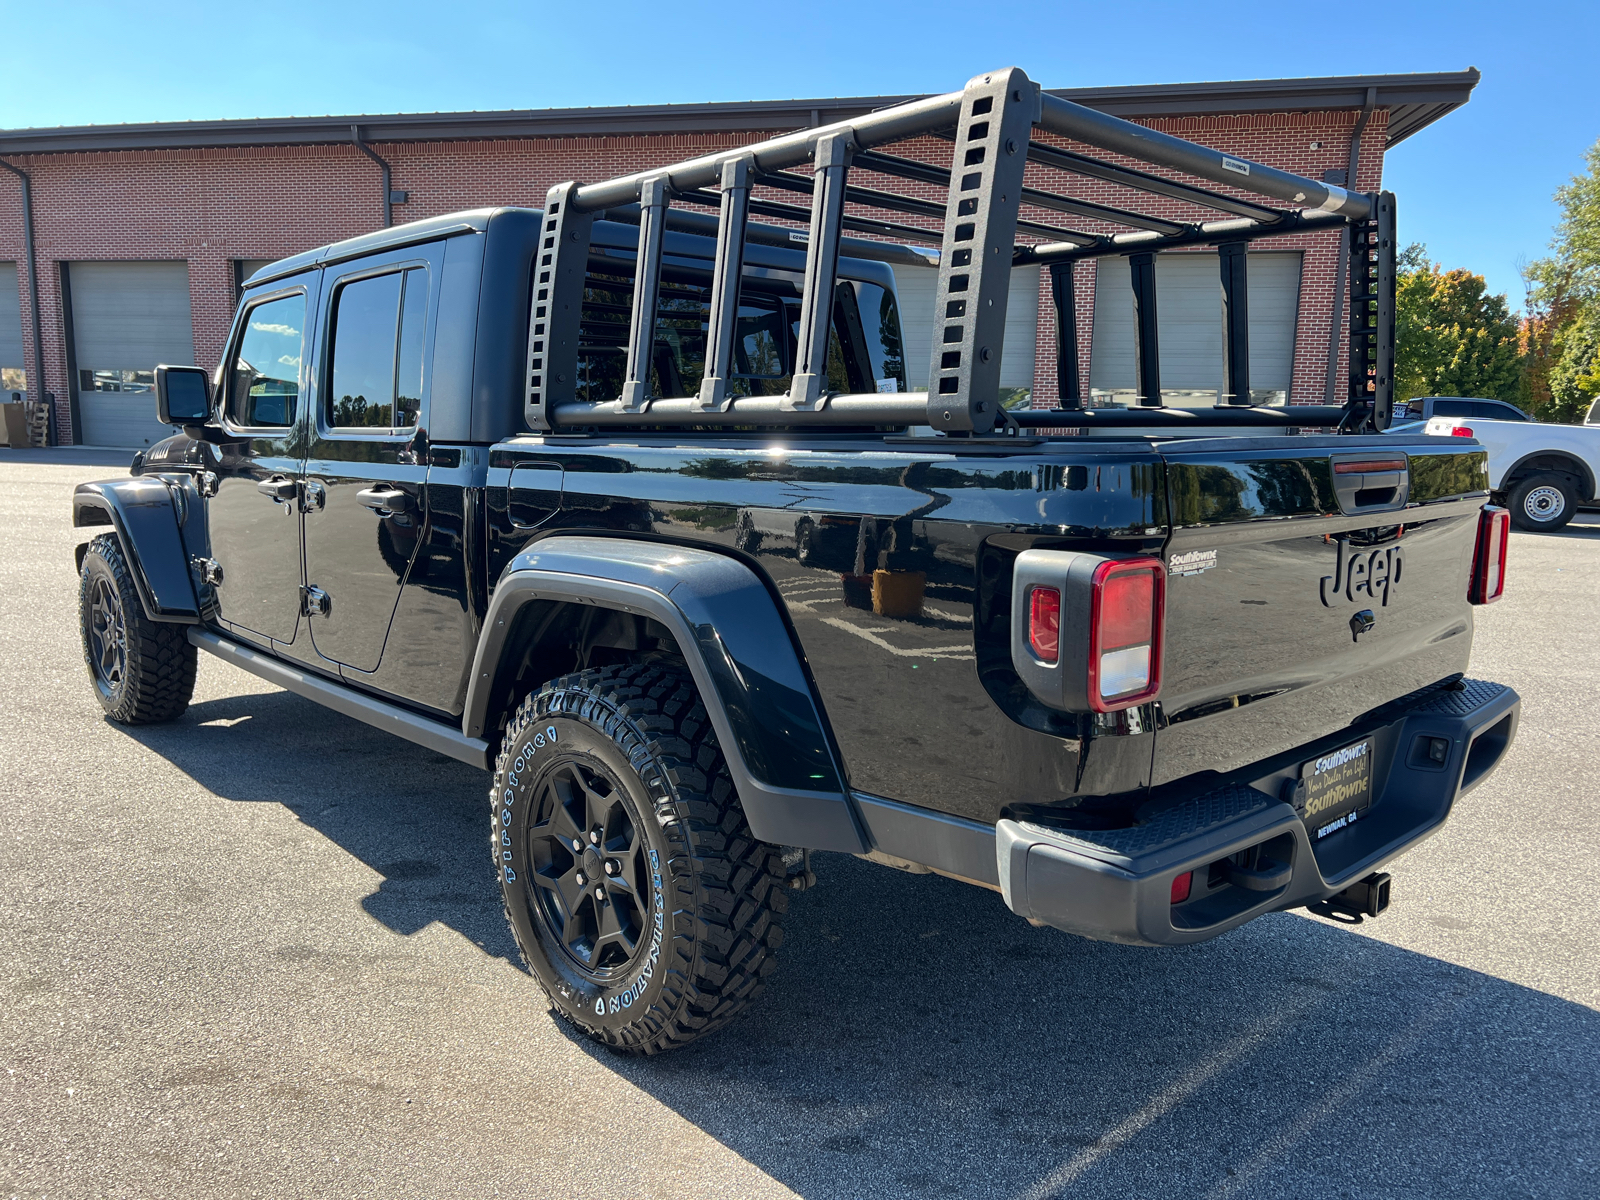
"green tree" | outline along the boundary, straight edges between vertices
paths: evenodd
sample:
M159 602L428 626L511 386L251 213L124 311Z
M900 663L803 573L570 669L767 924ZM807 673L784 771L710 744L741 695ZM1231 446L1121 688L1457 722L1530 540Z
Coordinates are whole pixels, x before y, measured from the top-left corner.
M1400 401L1426 395L1475 396L1515 401L1521 397L1521 358L1518 321L1512 316L1505 295L1488 295L1485 278L1462 269L1446 271L1426 257L1426 248L1414 243L1402 252L1397 265L1395 399Z
M1552 419L1570 422L1581 422L1600 393L1600 314L1591 309L1563 325L1553 337L1554 361L1549 373L1550 411Z
M1579 422L1600 392L1600 140L1584 154L1587 169L1575 175L1554 194L1562 214L1550 247L1551 255L1529 264L1524 273L1528 289L1527 315L1523 324L1522 341L1528 359L1523 398L1541 419Z

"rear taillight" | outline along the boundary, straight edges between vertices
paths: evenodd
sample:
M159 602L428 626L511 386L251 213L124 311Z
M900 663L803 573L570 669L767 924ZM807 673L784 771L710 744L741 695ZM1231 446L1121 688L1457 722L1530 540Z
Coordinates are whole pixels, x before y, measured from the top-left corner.
M1030 595L1029 614L1029 643L1035 655L1043 662L1054 663L1059 660L1060 642L1061 593L1058 589L1040 586L1033 588Z
M1113 712L1151 700L1159 693L1166 567L1159 559L1142 558L1100 563L1092 576L1088 670L1088 698L1092 711Z
M1472 428L1468 426L1458 426L1452 428L1450 432L1452 437L1462 437L1471 438L1475 436Z
M1507 510L1493 506L1486 506L1481 510L1468 595L1469 603L1476 605L1488 604L1498 600L1503 595L1505 584L1506 554L1509 529L1509 514Z

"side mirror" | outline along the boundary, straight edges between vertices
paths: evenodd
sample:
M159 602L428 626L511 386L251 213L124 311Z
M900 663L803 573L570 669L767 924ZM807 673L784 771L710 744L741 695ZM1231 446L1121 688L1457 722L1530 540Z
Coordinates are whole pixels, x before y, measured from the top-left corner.
M159 420L165 424L179 426L199 426L209 422L211 415L210 383L206 372L200 367L157 365L155 373L155 386Z

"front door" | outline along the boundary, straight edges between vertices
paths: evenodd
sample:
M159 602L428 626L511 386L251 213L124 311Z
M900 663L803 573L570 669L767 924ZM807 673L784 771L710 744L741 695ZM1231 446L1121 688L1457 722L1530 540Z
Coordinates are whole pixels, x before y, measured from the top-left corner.
M298 482L303 463L307 414L303 403L310 315L315 312L318 276L312 272L287 280L282 287L249 300L232 338L224 379L220 421L232 439L218 447L218 489L208 503L208 523L213 555L223 570L217 592L222 620L234 633L288 645L296 640L301 612L301 519Z
M403 585L422 542L426 524L426 422L423 387L429 329L431 281L437 279L440 261L435 248L419 247L365 260L327 278L324 354L317 371L320 398L309 430L310 446L304 482L306 514L304 529L307 610L311 637L320 656L361 673L377 671Z

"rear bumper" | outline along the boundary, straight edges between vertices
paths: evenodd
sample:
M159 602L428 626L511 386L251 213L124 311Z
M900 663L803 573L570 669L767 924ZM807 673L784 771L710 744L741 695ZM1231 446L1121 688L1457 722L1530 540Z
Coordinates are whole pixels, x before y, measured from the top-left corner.
M1207 940L1261 915L1331 898L1441 827L1456 799L1483 781L1501 761L1515 736L1521 700L1508 686L1465 679L1457 685L1433 688L1398 703L1365 723L1307 747L1265 773L1180 802L1132 828L1106 831L1063 830L1006 819L998 823L996 850L1001 892L1017 914L1094 939L1144 945L1180 945ZM1315 845L1292 805L1276 798L1304 760L1370 734L1374 737L1373 802L1360 820ZM1288 878L1270 891L1252 891L1222 879L1226 862L1259 846L1263 857L1289 866ZM1436 737L1450 740L1450 752L1444 763L1431 763L1417 748ZM1182 904L1172 904L1173 880L1193 871L1191 897Z

